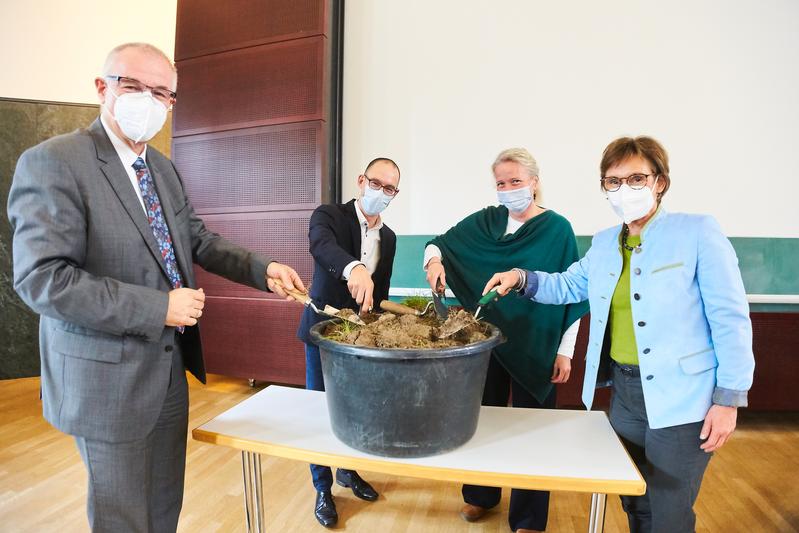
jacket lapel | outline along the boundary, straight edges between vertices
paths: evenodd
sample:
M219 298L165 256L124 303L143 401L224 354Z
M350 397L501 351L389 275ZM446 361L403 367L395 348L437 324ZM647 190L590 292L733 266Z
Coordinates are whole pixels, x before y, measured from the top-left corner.
M352 200L345 205L348 215L347 220L351 235L353 245L353 249L349 251L355 258L360 258L361 254L361 231L359 219L356 213L355 200Z
M88 130L94 141L101 170L115 192L133 224L142 236L148 248L160 266L164 274L167 275L166 268L151 228L134 189L126 172L119 158L98 117Z

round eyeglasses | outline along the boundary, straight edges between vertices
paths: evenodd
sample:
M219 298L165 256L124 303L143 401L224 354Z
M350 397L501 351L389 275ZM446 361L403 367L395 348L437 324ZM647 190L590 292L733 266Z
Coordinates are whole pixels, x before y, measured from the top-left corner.
M364 178L367 180L369 188L376 190L382 190L384 194L391 197L395 196L400 190L390 185L382 185L378 180L370 178L364 174Z
M608 192L616 192L624 182L631 188L635 190L639 190L645 187L647 184L649 177L657 174L653 173L649 174L635 173L625 177L615 177L611 176L600 178L603 189Z

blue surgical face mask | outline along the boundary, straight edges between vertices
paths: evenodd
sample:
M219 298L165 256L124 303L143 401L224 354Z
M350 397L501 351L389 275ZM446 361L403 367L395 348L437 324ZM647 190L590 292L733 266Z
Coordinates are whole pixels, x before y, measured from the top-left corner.
M383 193L382 189L375 190L370 188L368 185L364 185L364 191L360 200L362 209L366 215L373 216L380 214L389 204L393 198Z
M512 190L504 191L497 191L498 202L508 208L508 210L514 213L519 213L525 211L531 204L533 197L530 187L529 186Z

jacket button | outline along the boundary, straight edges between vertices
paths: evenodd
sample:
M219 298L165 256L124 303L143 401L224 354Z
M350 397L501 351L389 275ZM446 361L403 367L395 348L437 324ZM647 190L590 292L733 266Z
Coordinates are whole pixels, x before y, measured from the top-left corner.
M652 375L648 375L647 377L646 375L646 380L651 380L655 377Z
M641 269L639 268L635 268L634 270L634 274L636 275L640 275L641 273Z
M635 253L641 253L642 249L641 247L636 247L634 250Z
M643 327L647 324L643 321L639 321L638 324L639 327Z
M634 295L634 299L636 300L640 300L640 298L641 298L639 293L635 293Z
M643 354L649 354L651 350L648 348L647 348L643 350Z
M173 351L173 347L172 345L168 345L164 348L165 352L169 352Z

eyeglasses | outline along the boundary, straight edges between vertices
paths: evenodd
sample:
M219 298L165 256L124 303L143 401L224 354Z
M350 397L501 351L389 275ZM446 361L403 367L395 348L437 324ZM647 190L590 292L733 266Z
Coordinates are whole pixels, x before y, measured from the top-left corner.
M635 190L639 190L645 187L650 176L657 175L654 173L649 174L635 173L625 177L617 177L609 176L600 179L603 189L608 192L614 192L618 190L624 182L630 187Z
M369 176L364 175L369 187L374 190L382 190L384 194L391 197L395 196L400 190L390 185L382 185L378 180L367 177Z
M176 103L177 93L162 87L154 87L147 85L140 81L133 78L115 75L108 75L105 79L118 82L118 90L122 93L133 93L149 91L154 97L168 106Z

